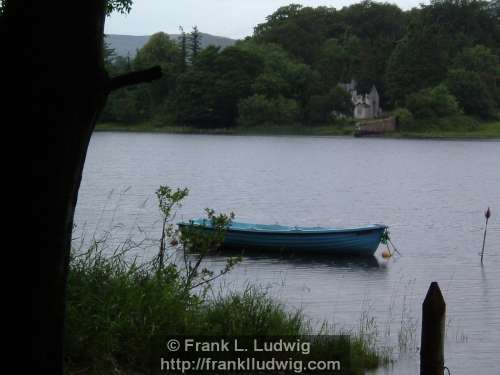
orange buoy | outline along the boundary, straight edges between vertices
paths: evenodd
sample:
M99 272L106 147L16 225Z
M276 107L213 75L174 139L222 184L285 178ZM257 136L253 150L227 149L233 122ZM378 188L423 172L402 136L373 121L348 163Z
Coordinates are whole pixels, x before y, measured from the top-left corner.
M392 256L392 255L388 249L384 250L382 253L382 257L384 258L388 258Z

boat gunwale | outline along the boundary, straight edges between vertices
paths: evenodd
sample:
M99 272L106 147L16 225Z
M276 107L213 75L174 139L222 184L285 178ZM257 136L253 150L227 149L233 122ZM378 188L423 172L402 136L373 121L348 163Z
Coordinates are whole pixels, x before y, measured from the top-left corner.
M388 229L388 226L383 224L372 224L369 226L364 227L342 228L332 228L312 229L288 227L291 229L278 230L251 228L233 228L229 227L225 232L233 232L253 234L286 235L294 234L309 235L331 234L352 233L376 231ZM201 223L191 222L185 222L177 223L178 227L185 226L183 227L193 226L209 230L213 230L213 227L200 224Z

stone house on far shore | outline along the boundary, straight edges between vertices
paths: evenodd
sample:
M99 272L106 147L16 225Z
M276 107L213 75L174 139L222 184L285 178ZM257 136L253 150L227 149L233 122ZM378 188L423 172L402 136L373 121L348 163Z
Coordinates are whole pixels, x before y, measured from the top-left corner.
M344 89L351 94L351 99L354 105L354 110L353 117L356 119L367 119L379 117L382 113L382 109L380 107L380 98L377 90L374 84L369 93L361 94L357 94L357 83L354 79L349 83L342 83L338 85Z

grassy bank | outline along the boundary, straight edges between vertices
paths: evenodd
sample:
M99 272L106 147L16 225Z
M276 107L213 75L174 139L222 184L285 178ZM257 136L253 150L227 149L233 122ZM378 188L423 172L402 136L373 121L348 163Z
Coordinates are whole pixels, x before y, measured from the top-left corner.
M106 374L114 373L127 374L148 374L154 342L159 338L162 343L173 335L198 336L266 336L275 335L296 337L312 333L308 321L301 312L291 312L259 288L249 287L242 292L221 294L208 298L205 293L195 292L185 288L181 270L172 264L160 269L153 263L139 264L128 263L123 253L106 257L96 244L88 252L72 258L69 277L67 297L66 362L67 374ZM342 336L336 339L337 359L344 363L350 363L350 370L344 374L363 374L366 369L376 368L388 359L378 353L368 337L351 336L349 340ZM331 343L319 341L311 345L311 358L319 358L331 348Z
M201 129L185 127L174 127L170 126L160 127L155 127L148 123L131 124L131 125L112 123L101 123L96 126L96 131L142 132L157 133L196 134L216 134L239 135L303 135L326 136L351 136L355 133L353 126L318 126L314 127L297 125L285 126L235 127L237 128L213 129ZM450 119L442 119L440 120L435 120L431 123L423 121L414 128L420 130L405 130L398 132L385 134L384 137L393 138L415 138L430 139L434 138L451 139L459 138L466 139L496 139L500 138L500 121L480 122L476 122L474 126L460 124L454 127Z
M216 134L239 135L308 135L331 136L353 135L353 128L348 126L322 126L312 127L296 125L282 126L269 126L241 127L217 129L205 129L185 127L174 127L170 126L160 127L153 127L150 123L146 123L130 124L132 125L113 123L101 123L96 126L96 131L140 132L163 133L188 134Z
M489 122L485 122L479 123L472 128L453 129L453 127L445 128L437 126L427 128L422 131L406 131L399 133L400 137L410 138L441 139L500 139L500 121L491 121Z

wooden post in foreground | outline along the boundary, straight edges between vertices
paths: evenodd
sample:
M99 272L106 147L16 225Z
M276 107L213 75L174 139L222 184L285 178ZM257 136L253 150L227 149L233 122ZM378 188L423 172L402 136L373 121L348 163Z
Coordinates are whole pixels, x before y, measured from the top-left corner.
M443 375L444 371L444 347L445 325L445 319L446 305L443 297L437 282L432 282L423 303L421 342L420 357L420 375Z

